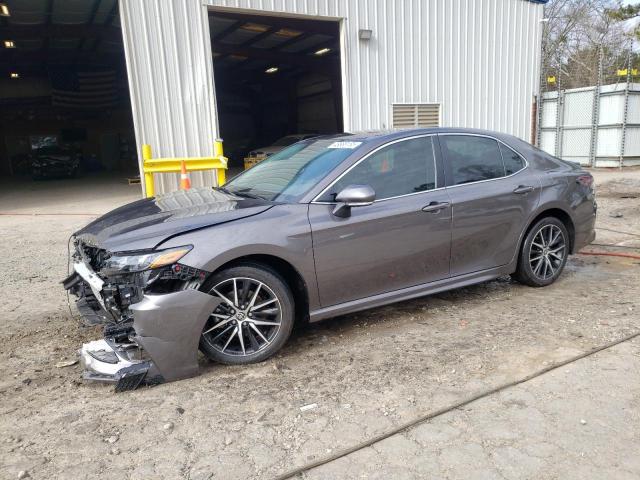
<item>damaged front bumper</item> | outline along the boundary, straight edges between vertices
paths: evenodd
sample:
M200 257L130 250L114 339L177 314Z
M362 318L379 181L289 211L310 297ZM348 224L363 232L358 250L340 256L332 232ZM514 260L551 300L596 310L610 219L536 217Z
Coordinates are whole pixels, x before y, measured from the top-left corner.
M115 316L108 305L112 300L104 291L110 292L113 288L105 283L100 277L83 263L74 263L75 273L64 281L64 287L79 296L77 303L78 309L87 324L105 323L104 339L84 344L79 352L81 365L84 369L83 377L88 380L114 383L116 391L132 390L142 385L151 385L195 376L198 372L197 352L201 333L210 315L220 303L220 299L196 289L199 283L184 283L188 288L173 292L154 294L142 291L129 297L136 301L127 305L126 312ZM117 285L116 290L136 290L130 285Z
M82 377L86 380L105 382L116 384L116 391L132 390L144 383L149 385L151 376L148 380L147 375L152 366L151 361L134 360L129 357L130 348L124 349L117 345L113 345L106 340L98 340L85 343L79 351L80 363L84 370Z

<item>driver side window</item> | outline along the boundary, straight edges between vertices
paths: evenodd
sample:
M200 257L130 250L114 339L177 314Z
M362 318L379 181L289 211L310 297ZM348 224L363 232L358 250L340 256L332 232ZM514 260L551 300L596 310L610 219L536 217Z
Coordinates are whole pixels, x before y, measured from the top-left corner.
M323 202L334 202L337 194L349 185L370 185L376 193L376 200L380 200L434 189L436 185L436 168L432 137L426 136L397 142L386 146L375 152L355 166L336 182L330 188L319 200Z

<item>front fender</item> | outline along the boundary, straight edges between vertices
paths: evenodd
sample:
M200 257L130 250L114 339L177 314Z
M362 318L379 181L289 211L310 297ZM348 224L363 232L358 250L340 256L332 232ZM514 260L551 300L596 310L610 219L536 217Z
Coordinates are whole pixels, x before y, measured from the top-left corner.
M197 290L185 290L161 295L145 295L142 301L130 306L134 319L133 327L135 331L134 341L148 353L155 368L165 381L170 381L192 377L198 374L198 366L197 355L200 336L208 318L221 300L218 298Z
M308 204L282 204L274 207L260 215L178 236L169 240L162 245L167 248L187 244L194 245L193 249L180 260L182 264L210 272L214 272L227 263L249 256L260 255L275 257L290 264L298 273L306 285L310 308L316 308L318 304L318 296L316 282L311 231L308 219Z

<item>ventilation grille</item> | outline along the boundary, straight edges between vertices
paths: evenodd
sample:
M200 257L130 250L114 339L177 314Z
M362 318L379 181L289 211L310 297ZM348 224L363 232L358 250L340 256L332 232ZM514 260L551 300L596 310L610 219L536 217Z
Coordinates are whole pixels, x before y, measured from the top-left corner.
M440 104L393 104L393 129L419 128L438 127L440 115Z

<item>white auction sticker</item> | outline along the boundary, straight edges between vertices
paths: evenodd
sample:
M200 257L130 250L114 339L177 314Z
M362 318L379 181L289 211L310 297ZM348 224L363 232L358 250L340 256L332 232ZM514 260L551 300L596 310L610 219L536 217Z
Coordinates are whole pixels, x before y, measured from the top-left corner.
M327 148L340 149L354 149L358 147L362 144L362 142L348 141L337 141L328 146Z

